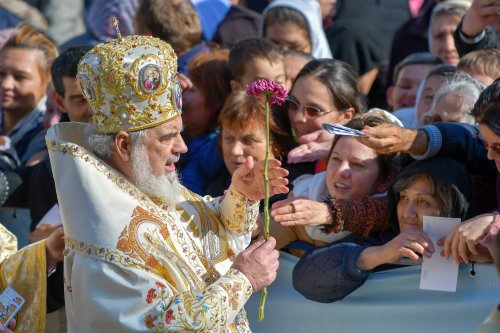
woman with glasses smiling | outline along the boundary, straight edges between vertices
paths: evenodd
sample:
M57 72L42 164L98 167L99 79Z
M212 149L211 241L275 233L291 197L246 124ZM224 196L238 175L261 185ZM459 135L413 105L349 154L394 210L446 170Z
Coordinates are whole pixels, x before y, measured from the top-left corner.
M296 139L300 142L300 138L305 135L322 129L322 123L328 123L343 124L350 120L356 113L364 113L366 109L364 98L357 89L357 83L358 77L349 64L340 61L324 59L310 61L299 73L294 82L287 101L288 118Z
M322 123L345 124L356 114L363 113L367 110L364 97L357 89L358 77L349 64L341 61L326 59L320 59L311 61L303 67L297 76L292 86L286 105L288 117L281 122L290 128L294 138L300 145L291 151L288 155L288 163L296 163L325 158L328 153L329 144L334 137L322 129ZM302 159L305 154L314 149L315 144L325 147L324 151L318 151L318 158L310 157ZM322 161L316 165L316 172L325 170L327 164Z

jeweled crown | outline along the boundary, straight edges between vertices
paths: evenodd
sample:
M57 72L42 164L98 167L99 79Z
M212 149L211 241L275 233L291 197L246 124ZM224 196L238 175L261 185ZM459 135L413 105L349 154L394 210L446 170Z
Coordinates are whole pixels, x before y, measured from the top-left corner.
M182 91L177 78L177 58L171 46L160 39L148 36L130 36L121 38L120 34L117 39L96 46L83 57L79 64L77 77L84 96L89 103L92 110L94 123L99 133L116 133L121 130L129 132L156 126L173 119L181 114L182 104Z

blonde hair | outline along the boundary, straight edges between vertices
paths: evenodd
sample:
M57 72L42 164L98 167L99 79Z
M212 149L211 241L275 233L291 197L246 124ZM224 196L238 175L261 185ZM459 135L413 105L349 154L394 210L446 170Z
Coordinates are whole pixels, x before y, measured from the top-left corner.
M500 76L500 50L496 49L488 49L484 50L481 50L468 53L463 56L458 63L457 68L464 71L469 71L478 74L486 75L494 79Z
M11 37L7 41L0 51L1 54L10 48L21 48L35 50L40 50L44 55L43 59L41 59L41 65L40 72L42 77L46 82L50 82L51 72L51 65L58 55L58 51L56 45L45 35L26 24L21 24L16 29Z

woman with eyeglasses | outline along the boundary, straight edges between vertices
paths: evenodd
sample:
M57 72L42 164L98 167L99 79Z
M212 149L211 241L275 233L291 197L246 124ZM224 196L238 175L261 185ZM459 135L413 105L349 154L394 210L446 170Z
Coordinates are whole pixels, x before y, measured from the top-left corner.
M337 60L322 59L311 61L302 68L295 80L287 100L287 108L290 124L296 138L299 142L303 136L322 129L322 123L343 124L350 120L355 114L364 113L366 109L364 98L357 89L357 83L358 77L349 64Z
M291 150L288 155L288 163L295 163L322 160L315 165L316 172L323 171L327 168L325 160L328 153L333 136L322 129L322 123L345 124L356 114L363 113L367 110L364 97L358 90L357 85L358 77L349 64L341 61L326 59L320 59L311 61L303 67L297 76L292 86L285 106L288 117L282 116L280 123L289 128L299 146ZM302 159L303 155L308 155L307 159Z

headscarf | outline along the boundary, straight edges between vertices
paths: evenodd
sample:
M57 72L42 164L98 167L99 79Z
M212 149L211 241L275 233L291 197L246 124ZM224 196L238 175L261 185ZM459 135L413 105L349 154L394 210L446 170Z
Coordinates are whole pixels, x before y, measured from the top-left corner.
M304 16L309 27L309 34L311 39L312 51L312 56L317 59L325 58L332 59L333 57L323 29L321 11L320 6L317 0L274 0L266 7L263 13L264 18L269 10L278 7L288 7L296 10ZM260 35L264 37L263 25L265 20L262 20L261 31Z
M435 157L430 159L417 161L413 162L403 169L403 170L396 178L388 193L389 199L389 223L394 230L399 232L397 212L397 206L400 197L399 193L394 192L394 185L401 179L408 178L420 174L429 176L437 181L451 186L453 190L454 194L453 210L456 212L457 216L444 216L447 217L456 217L464 220L474 216L474 196L472 188L472 184L465 166L454 159L450 157Z

